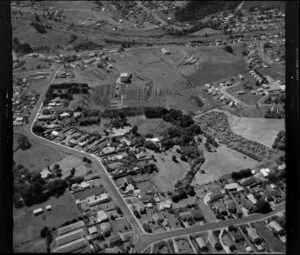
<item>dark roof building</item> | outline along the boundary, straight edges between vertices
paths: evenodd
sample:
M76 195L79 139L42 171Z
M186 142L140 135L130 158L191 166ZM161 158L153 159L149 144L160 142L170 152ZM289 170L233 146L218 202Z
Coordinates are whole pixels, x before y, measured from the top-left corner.
M244 240L244 237L240 231L233 231L235 232L231 232L232 238L233 236L233 241L237 243L239 243L239 242Z
M236 213L236 211L237 211L235 202L232 200L227 200L225 201L228 211L231 213Z
M230 236L226 233L225 233L222 238L225 245L229 247L230 250L236 249L234 248L236 247L233 241Z
M109 242L107 243L111 246L109 247L113 247L117 245L122 243L123 242L120 236L121 235L114 235L116 236L109 237L107 241Z
M243 197L240 199L240 200L242 207L243 207L248 210L250 211L254 209L254 205L247 199Z
M195 221L200 221L204 220L204 217L202 212L200 211L202 210L193 210L192 213L192 215Z
M252 176L253 177L250 177L241 181L241 186L245 187L249 186L253 186L252 187L258 184L260 182L256 179L258 178L256 178Z
M223 198L223 194L221 192L218 188L214 188L210 190L212 191L210 192L212 192L210 196L210 202L214 202L219 200L219 199Z

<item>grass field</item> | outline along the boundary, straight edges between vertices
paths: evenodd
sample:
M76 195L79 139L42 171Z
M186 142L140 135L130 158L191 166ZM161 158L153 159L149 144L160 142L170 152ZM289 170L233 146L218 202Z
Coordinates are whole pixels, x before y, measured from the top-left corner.
M223 145L221 145L217 148L217 152L208 152L204 150L205 161L201 168L201 169L205 170L206 174L202 174L199 172L196 174L194 179L193 184L197 184L200 185L217 179L221 176L228 173L239 170L243 168L255 168L258 164L258 162L242 154Z
M274 142L278 132L281 130L285 130L285 119L276 119L254 118L243 118L232 116L228 118L231 128L233 132L242 136L246 138L263 144L270 147L272 146Z
M39 170L64 158L67 155L60 151L54 150L51 148L31 140L29 140L31 144L31 148L27 150L22 151L24 150L19 149L15 152L14 153L14 160L17 164L21 164L22 165L30 171L34 171ZM17 140L19 136L19 134L14 132L13 143L14 150L17 146Z
M166 122L160 118L154 119L148 119L143 115L138 115L140 116L128 117L128 122L133 126L135 126L135 124L138 128L138 132L143 135L149 133L153 134L154 137L161 137L163 134L165 130L166 130L173 125L167 122Z
M276 63L274 63L270 65L270 67L262 69L261 68L261 73L267 75L268 75L274 79L277 80L285 81L285 65L280 64Z
M14 233L13 238L14 248L16 251L29 252L41 252L45 251L46 246L42 246L43 240L40 239L40 231L44 226L48 226L50 228L57 228L66 221L71 220L80 216L80 214L74 200L73 199L69 192L67 192L59 198L51 197L47 202L29 207L25 207L21 209L14 209L13 215L14 219ZM44 213L37 216L33 216L33 210L41 207L44 209ZM50 204L52 207L52 211L48 212L45 212L45 206Z
M186 253L190 254L194 253L192 248L187 238L184 238L183 237L175 239L175 241L179 250L179 253Z
M167 151L165 155L165 153L156 154L158 153L152 153L150 154L154 154L157 161L156 164L159 170L158 174L155 172L151 177L154 183L158 186L160 191L164 191L165 192L174 190L174 186L175 182L181 178L190 168L189 164L180 160L180 154L179 154L173 150L173 152ZM173 154L174 156L175 154L178 161L178 163L174 162L172 159Z

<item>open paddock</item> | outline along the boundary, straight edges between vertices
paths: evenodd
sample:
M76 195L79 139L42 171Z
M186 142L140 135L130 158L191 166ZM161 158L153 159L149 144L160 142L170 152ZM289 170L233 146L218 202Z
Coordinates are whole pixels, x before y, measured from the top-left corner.
M199 185L207 183L217 179L221 176L244 168L255 168L259 163L259 162L249 157L248 157L241 153L231 149L224 145L219 145L216 152L209 152L204 149L204 155L205 161L201 168L205 171L205 174L198 172L195 176L193 183Z
M164 131L173 126L173 125L167 122L166 122L160 118L151 119L147 119L144 115L137 115L139 116L129 117L127 118L129 123L133 126L137 126L138 127L138 131L141 135L145 135L149 133L153 134L154 137L160 137L163 135Z
M154 163L158 166L159 172L154 172L151 176L152 179L154 183L158 186L159 190L165 192L174 190L174 186L175 182L181 178L186 173L190 170L190 166L187 162L183 162L180 158L180 154L175 151L175 149L172 149L172 151L168 151L160 153L155 153L151 151L150 153L155 156L156 162ZM175 162L171 159L174 154L177 158L177 162Z
M31 142L31 146L29 149L25 150L19 149L15 151L13 156L16 163L22 165L30 171L38 171L45 167L46 167L62 159L66 156L66 154L62 152L57 150L53 150L53 149L47 146L37 142L29 139L30 144ZM14 133L13 138L13 148L16 149L17 145L17 141L20 135L19 133Z
M58 198L52 197L47 201L43 203L29 207L24 207L20 209L14 209L13 215L14 219L14 233L13 237L15 247L23 252L27 252L32 251L32 248L28 246L23 246L31 242L35 243L36 241L40 242L40 231L44 226L48 226L51 230L54 227L59 228L61 224L65 223L65 222L79 217L80 215L79 211L70 193L66 191L63 195ZM37 216L33 216L33 210L38 208L43 208L44 212ZM48 205L52 205L52 211L46 211L45 207ZM34 252L42 252L44 248L42 250L38 250ZM37 245L37 247L42 247L42 245ZM28 247L28 251L24 248Z
M246 138L263 144L271 148L273 144L277 135L280 130L285 130L285 119L275 119L255 118L251 118L237 117L232 115L228 118L230 127L233 132Z

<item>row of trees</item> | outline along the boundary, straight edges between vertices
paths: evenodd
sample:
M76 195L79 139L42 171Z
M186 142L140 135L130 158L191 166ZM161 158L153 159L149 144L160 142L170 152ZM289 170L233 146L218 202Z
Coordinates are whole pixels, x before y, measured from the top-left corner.
M286 136L285 131L282 130L278 133L273 145L272 144L272 148L276 148L277 149L282 150L284 151L286 147Z
M28 170L21 165L16 165L13 167L14 181L14 194L13 201L16 208L23 207L23 203L26 206L30 206L41 203L47 201L49 197L53 196L58 197L64 194L66 188L70 186L74 183L79 183L83 181L83 177L73 177L76 170L71 171L71 175L64 180L60 179L57 179L46 181L42 178L39 172L30 173ZM60 171L57 169L53 171L55 171L59 174Z
M231 177L236 180L238 180L252 176L252 174L251 169L247 168L248 169L242 169L236 172L237 171L232 172Z

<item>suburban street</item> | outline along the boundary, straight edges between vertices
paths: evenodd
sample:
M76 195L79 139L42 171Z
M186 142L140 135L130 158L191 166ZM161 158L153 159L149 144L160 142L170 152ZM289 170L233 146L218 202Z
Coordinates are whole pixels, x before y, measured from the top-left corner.
M46 92L48 88L54 81L57 73L63 66L60 66L54 73L50 83L43 90L37 103L37 104L30 117L28 126L24 130L25 134L32 140L56 150L79 157L85 156L91 159L94 165L95 169L100 175L103 180L104 185L107 191L115 201L116 205L120 207L128 221L132 227L136 236L135 247L130 251L140 253L150 245L158 241L168 238L172 238L180 236L193 234L195 233L224 228L230 225L239 225L264 219L285 210L285 202L277 206L274 211L266 215L258 214L252 214L247 217L217 222L212 222L202 225L195 225L189 228L173 230L159 233L146 233L143 229L140 223L128 206L121 193L104 166L103 165L100 158L94 155L50 141L33 133L32 128L42 107Z
M141 235L139 240L137 242L133 251L139 253L145 249L151 244L155 242L160 241L164 239L186 235L194 234L200 232L204 232L210 230L214 230L224 228L230 225L240 225L261 220L265 219L285 210L285 201L276 207L273 211L267 214L252 214L245 218L232 219L230 220L211 223L208 223L204 225L195 225L189 228L185 229L181 229L167 232L150 234L145 235Z
M131 225L134 231L137 236L137 240L134 248L131 252L141 252L148 246L155 242L168 238L211 230L223 228L232 225L239 225L264 219L285 210L285 202L277 206L275 210L266 215L258 214L253 214L245 218L233 219L225 221L209 223L202 225L195 225L189 228L169 231L160 233L145 233L141 225L127 205L124 199L103 165L99 158L90 154L58 144L36 135L32 131L32 127L37 117L37 115L42 106L42 101L39 101L38 105L38 109L35 110L33 115L29 124L29 131L30 139L42 143L47 146L54 148L52 149L60 150L68 154L71 154L75 156L81 157L85 156L90 158L95 165L97 170L100 174L101 178L103 178L107 191L112 197L123 212L128 221ZM44 99L44 96L40 97ZM51 82L53 82L53 78Z

